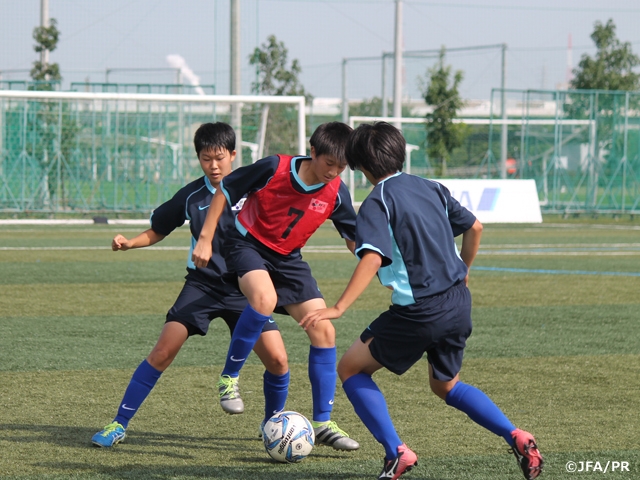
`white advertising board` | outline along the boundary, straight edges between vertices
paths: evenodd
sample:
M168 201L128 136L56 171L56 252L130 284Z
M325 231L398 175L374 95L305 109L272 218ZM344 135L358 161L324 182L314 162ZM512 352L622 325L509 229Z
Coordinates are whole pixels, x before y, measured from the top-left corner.
M475 180L459 179L443 179L438 181L449 189L453 197L474 214L481 223L542 223L542 219L535 180L501 180L479 179Z

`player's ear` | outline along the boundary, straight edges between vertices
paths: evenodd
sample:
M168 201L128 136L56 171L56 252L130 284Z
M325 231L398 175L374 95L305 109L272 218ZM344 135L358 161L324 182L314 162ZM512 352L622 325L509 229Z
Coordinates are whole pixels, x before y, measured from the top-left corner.
M312 158L315 158L315 150L314 146L311 146L310 149L310 153Z
M230 152L231 161L234 161L236 156L236 150L234 150Z

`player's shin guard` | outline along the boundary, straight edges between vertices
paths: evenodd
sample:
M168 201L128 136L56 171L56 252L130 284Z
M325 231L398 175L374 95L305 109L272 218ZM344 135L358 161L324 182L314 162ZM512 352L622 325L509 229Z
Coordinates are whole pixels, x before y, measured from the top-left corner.
M145 360L137 367L126 390L114 421L120 423L126 430L129 422L154 387L162 372L156 369Z
M387 459L394 459L398 454L398 447L403 444L396 431L389 414L385 398L369 374L359 373L347 379L343 384L343 388L348 398L352 404L357 415L379 443L383 445Z
M289 371L282 375L275 375L265 370L263 378L263 385L265 401L265 421L272 417L275 414L284 410L286 400L287 398L290 375Z
M504 438L509 445L513 445L513 440L511 434L515 429L515 427L506 416L485 393L473 386L460 382L459 381L447 395L445 400L447 404L467 414L472 420L495 434Z
M313 421L318 422L325 422L330 420L333 406L337 378L336 365L337 356L336 347L324 348L316 347L312 345L310 348L308 364L308 373L312 389L313 407Z
M247 358L251 352L260 335L265 323L271 317L260 314L256 311L248 304L239 318L233 333L230 344L225 365L222 374L234 378L238 377L239 373Z

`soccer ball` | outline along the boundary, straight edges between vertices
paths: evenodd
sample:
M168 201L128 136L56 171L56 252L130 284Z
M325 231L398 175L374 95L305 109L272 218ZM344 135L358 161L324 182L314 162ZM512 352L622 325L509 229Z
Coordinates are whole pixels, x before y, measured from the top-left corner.
M263 439L267 453L276 461L284 463L294 463L299 462L308 456L314 445L315 437L314 430L309 420L299 413L291 411L285 411L277 414L270 418L265 424L262 429Z

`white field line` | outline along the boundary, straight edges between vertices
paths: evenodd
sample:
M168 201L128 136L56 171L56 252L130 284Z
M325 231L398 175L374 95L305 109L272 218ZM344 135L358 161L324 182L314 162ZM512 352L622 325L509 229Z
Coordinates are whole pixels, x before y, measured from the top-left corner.
M104 224L96 224L93 219L0 219L0 225L99 225L103 226ZM108 219L108 225L145 225L149 227L150 223L149 219Z
M516 245L495 245L483 246L477 254L485 256L615 256L633 256L640 255L640 250L623 250L627 248L639 248L640 244L635 243L627 244L560 244L556 245L542 244ZM84 250L111 250L111 246L47 246L17 247L0 247L0 251L61 251ZM304 253L352 254L345 246L333 245L326 246L315 246L302 248ZM136 250L151 251L190 251L190 246L152 246ZM586 248L589 250L577 251L572 250L562 251L544 250L560 248ZM532 248L542 248L543 250L528 251ZM624 249L612 251L607 248ZM606 248L602 252L597 248Z
M484 250L489 249L524 249L543 248L550 249L573 248L636 248L640 247L640 243L602 243L598 244L588 243L570 243L566 244L492 244L482 245L480 248Z
M596 229L619 230L640 230L640 226L630 225L627 226L623 225L592 224L591 224L540 224L539 226L526 228L522 231L538 231L538 232L542 229L551 229L556 228L569 229L573 229L577 230L582 229Z

